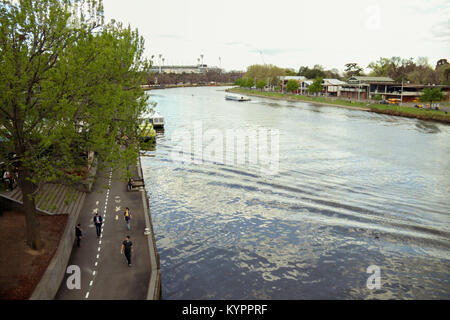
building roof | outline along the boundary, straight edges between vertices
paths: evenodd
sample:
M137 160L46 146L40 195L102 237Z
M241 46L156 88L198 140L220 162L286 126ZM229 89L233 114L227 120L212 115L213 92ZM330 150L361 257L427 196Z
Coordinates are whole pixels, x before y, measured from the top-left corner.
M353 76L348 79L349 84L351 82L387 82L391 83L395 81L394 80L388 77L381 77L363 76Z
M306 80L306 77L302 76L279 76L280 80L298 80L303 81L301 80Z
M328 78L324 79L323 80L325 84L336 85L342 85L347 83L337 79L331 79Z

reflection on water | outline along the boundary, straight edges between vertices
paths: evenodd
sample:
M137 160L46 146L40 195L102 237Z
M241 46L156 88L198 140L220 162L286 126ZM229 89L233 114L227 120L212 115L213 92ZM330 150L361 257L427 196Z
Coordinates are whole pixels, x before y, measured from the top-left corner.
M211 88L183 88L151 91L152 99L158 102L157 111L165 117L165 132L158 132L157 149L146 153L142 160L158 248L161 258L163 299L345 299L378 298L423 299L450 298L450 142L450 128L442 124L298 102L286 102L255 98L245 103L225 101L223 89ZM245 165L230 166L209 162L190 164L173 162L170 156L175 144L171 137L176 129L190 129L194 121L202 121L204 129L270 128L280 130L280 171L274 176L263 176L255 166ZM367 269L372 264L381 268L381 290L370 290L366 287Z

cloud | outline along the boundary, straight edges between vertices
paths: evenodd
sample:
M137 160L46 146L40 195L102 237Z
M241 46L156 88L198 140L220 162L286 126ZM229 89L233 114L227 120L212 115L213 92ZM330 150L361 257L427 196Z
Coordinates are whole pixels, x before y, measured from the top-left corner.
M181 39L182 37L182 36L175 34L156 34L155 37L160 38L177 39Z
M258 49L250 50L250 52L255 53L261 53L265 55L272 55L287 54L292 53L303 52L306 50L302 48L266 48L264 49Z

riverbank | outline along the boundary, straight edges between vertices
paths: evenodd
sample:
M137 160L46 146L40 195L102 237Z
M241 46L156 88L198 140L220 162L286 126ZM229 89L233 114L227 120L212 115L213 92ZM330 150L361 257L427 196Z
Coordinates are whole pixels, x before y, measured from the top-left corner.
M193 83L195 84L175 84L155 85L152 86L148 85L143 85L141 86L145 91L157 89L180 88L183 87L201 87L220 86L231 86L234 84L232 83L225 83L205 84L197 84Z
M301 95L287 94L275 92L268 92L260 91L262 92L239 88L232 88L225 91L230 92L243 94L251 96L262 97L279 100L291 101L298 102L296 101L308 102L317 104L333 106L355 110L359 110L404 117L415 118L422 120L427 120L436 121L448 124L450 124L450 114L445 112L434 110L425 110L409 107L390 105L385 105L355 101L328 98L324 97L313 97Z

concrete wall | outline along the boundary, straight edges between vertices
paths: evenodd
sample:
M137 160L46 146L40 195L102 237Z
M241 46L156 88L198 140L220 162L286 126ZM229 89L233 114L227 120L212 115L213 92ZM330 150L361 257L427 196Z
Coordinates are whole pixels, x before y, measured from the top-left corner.
M149 201L145 188L141 192L141 196L143 203L144 213L146 224L146 228L150 229L150 233L147 237L149 250L150 259L151 273L148 288L147 296L147 300L159 300L161 297L161 283L160 260L159 254L157 251L156 243L154 233L150 212ZM143 179L143 175L140 158L139 158L137 171L140 178Z
M31 295L30 300L53 300L64 278L66 272L66 268L70 258L75 238L75 227L81 210L78 210L77 214L69 215L66 227L56 251L50 263L41 279Z

